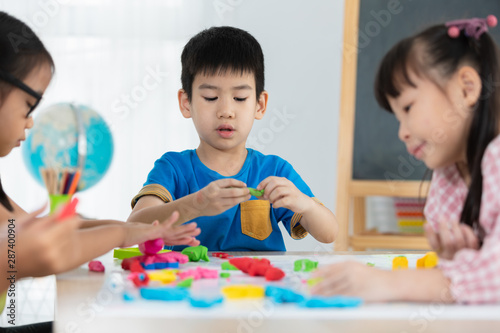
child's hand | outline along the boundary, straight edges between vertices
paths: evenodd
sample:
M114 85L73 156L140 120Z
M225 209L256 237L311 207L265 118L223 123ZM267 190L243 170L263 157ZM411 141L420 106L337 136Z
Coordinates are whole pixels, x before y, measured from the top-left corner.
M126 247L145 242L146 241L158 238L162 238L166 245L181 245L196 246L200 244L200 243L195 237L199 235L201 231L194 222L182 225L174 226L179 217L179 213L176 210L168 219L161 223L156 221L151 224L140 223L136 222L128 222L124 223L125 231L125 237L123 245L120 247Z
M82 263L77 261L81 254L81 246L79 246L79 227L81 220L76 217L66 219L63 221L57 221L56 215L40 218L35 217L44 211L44 207L37 211L17 219L15 223L16 239L14 251L16 251L16 268L18 272L18 278L30 276L36 277L59 273L75 267ZM7 247L2 244L2 249ZM4 257L7 262L7 256Z
M361 297L366 301L381 301L390 300L391 296L391 288L388 275L389 271L385 271L370 267L358 262L351 261L338 263L323 267L313 272L312 277L323 279L310 289L311 293L317 295L330 296L339 295L355 297Z
M220 214L242 202L249 200L251 196L245 183L234 179L223 179L214 181L199 191L195 193L195 200L194 204L196 209L200 212L200 216L212 216Z
M264 189L264 195L258 198L261 199L269 200L274 208L286 208L291 210L296 213L301 214L308 210L314 202L310 197L302 193L291 181L286 178L273 176L265 178L258 186L256 190L260 190Z
M425 233L431 247L438 255L440 257L444 259L451 260L458 251L465 248L474 249L479 249L479 244L478 239L471 228L467 225L456 222L440 221L438 225L438 230L436 233L428 222L424 227Z

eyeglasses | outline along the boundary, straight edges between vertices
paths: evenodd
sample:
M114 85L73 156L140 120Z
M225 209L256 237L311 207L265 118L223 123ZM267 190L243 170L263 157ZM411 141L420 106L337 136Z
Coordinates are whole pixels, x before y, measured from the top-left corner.
M42 98L42 95L41 95L22 82L22 81L18 79L9 73L4 71L0 70L0 79L2 79L7 82L8 82L22 90L35 98L36 98L36 102L31 107L28 113L29 114L37 107L40 102Z

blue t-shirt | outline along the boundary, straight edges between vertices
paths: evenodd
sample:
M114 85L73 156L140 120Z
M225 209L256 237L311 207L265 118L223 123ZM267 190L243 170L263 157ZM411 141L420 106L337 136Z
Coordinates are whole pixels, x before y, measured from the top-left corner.
M236 175L229 177L223 176L205 166L199 159L195 150L188 150L181 152L168 152L155 162L154 167L149 174L143 188L133 200L132 205L136 203L139 198L145 195L155 195L167 203L198 191L213 181L226 178L233 178L246 183L248 187L256 188L261 181L270 176L286 177L301 191L308 196L313 197L311 190L288 162L278 156L266 155L252 149L247 149L248 153L242 169ZM252 197L250 201L243 202L216 216L203 216L193 219L201 229L201 234L196 238L211 251L286 251L285 246L278 223L282 222L293 238L300 239L306 236L307 232L299 223L301 216L285 208L273 208L267 200L262 200ZM185 246L174 246L174 250L180 251Z

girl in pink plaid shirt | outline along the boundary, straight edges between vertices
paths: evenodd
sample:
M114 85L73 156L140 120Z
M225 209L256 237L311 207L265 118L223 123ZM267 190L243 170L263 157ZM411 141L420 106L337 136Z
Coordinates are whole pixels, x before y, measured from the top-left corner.
M491 15L486 19L461 20L431 27L412 37L402 40L387 53L380 65L376 80L375 91L378 102L385 109L393 113L400 122L399 137L406 145L409 152L434 170L425 210L427 220L426 235L432 247L440 255L440 263L437 269L386 271L372 268L357 262L338 263L318 270L315 275L324 279L311 290L314 294L359 296L368 301L407 301L477 303L500 303L500 79L499 58L496 45L486 30L496 24L496 18Z

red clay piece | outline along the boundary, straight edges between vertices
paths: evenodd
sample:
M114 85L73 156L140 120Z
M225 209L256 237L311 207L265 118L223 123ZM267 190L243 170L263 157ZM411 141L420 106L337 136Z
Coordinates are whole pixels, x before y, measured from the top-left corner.
M145 271L144 269L138 260L134 260L130 265L130 271L133 272L140 273L144 273Z
M248 274L252 276L263 276L269 281L274 281L282 279L286 274L280 269L272 266L269 260L264 258L260 259L244 257L242 258L234 258L229 260L230 264L236 267L243 272Z
M212 255L212 257L218 257L222 259L224 259L233 258L234 256L224 252L213 252Z
M268 281L274 281L281 280L285 275L285 273L280 269L275 267L271 267L266 271L265 275L265 279Z
M98 272L103 272L105 271L105 267L103 266L102 262L95 260L97 261L91 261L88 263L89 271Z

